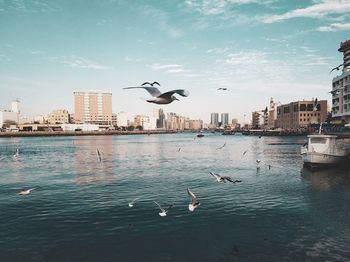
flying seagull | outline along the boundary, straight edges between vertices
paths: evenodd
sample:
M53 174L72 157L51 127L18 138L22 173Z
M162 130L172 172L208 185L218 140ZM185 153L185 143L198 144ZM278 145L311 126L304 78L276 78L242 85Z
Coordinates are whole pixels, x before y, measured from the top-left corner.
M100 153L98 149L96 149L97 157L99 162L101 162L101 157Z
M135 199L128 203L129 208L130 207L133 207L134 202L140 198L135 198Z
M166 216L167 216L167 212L174 206L172 204L170 205L169 206L167 209L163 209L155 200L154 203L158 206L161 211L160 213L159 211L159 215L163 217Z
M229 91L228 90L227 88L219 88L217 90Z
M130 89L141 88L146 89L146 91L154 98L145 100L150 103L161 104L168 104L174 101L175 100L180 100L176 98L174 94L178 94L184 97L185 97L189 96L189 92L187 90L181 89L172 90L164 93L161 93L158 88L151 86L144 86L140 86L130 87L126 87L122 89Z
M142 84L140 85L142 86L147 85L154 86L156 83L159 87L160 85L158 82L154 81L153 83L145 82Z
M188 207L191 212L193 212L200 204L193 192L192 193L188 187L187 191L189 196L191 200L191 202Z
M180 146L178 149L178 152L180 152L182 148Z
M217 182L222 182L226 183L226 181L228 181L232 183L238 183L243 181L240 180L232 180L232 178L228 176L222 176L218 174L215 174L211 172L209 173L216 178Z
M226 145L226 141L222 146L217 148L217 149L221 149L225 147Z
M249 150L245 150L242 155L245 155L248 151Z
M17 194L22 195L29 195L31 192L32 191L36 188L30 188L32 189L22 190Z
M328 73L330 73L335 70L338 70L339 71L341 66L345 65L343 64L345 63L339 65L339 66L332 68L330 72Z

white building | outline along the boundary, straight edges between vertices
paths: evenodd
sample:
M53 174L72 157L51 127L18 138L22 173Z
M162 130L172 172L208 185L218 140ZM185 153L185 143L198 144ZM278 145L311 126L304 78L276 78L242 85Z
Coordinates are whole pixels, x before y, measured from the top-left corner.
M85 131L99 131L99 125L97 124L61 124L61 127L63 131L74 131L78 129L78 130Z
M127 127L128 125L128 117L126 113L122 111L118 113L117 114L117 126L120 127Z
M6 120L14 122L17 124L19 124L20 108L20 103L19 99L17 99L11 103L11 110L1 110L0 113L0 127L1 129L3 125Z

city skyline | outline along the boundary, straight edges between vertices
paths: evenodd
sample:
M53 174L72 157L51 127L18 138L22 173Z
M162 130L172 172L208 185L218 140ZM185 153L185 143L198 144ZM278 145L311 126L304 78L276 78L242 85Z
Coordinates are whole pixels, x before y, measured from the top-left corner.
M152 111L154 106L139 98L148 96L144 91L125 92L122 87L138 85L146 81L157 81L161 84L160 91L181 88L189 90L190 96L160 108L168 112L175 112L209 123L211 112L227 112L232 117L244 122L244 115L266 107L271 96L283 103L316 97L331 101L332 80L340 71L329 73L330 69L342 63L342 54L337 51L341 42L349 39L350 23L350 1L333 1L327 0L295 2L270 0L262 1L249 0L241 1L153 1L92 1L83 4L77 1L62 1L55 3L44 1L23 1L0 2L0 32L2 36L0 40L0 108L6 108L17 96L22 101L22 114L34 116L62 108L74 113L73 92L81 90L102 90L113 93L113 112L127 111L130 116ZM228 91L218 91L219 87L228 88Z

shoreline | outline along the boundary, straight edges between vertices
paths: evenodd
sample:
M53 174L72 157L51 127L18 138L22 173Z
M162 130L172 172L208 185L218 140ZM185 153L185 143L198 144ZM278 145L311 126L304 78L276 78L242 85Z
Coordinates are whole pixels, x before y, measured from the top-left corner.
M64 136L95 136L118 135L141 135L168 134L172 134L179 133L178 131L172 130L166 130L168 131L160 130L151 130L147 131L143 130L145 131L31 131L9 132L0 132L0 138L21 137L41 137Z

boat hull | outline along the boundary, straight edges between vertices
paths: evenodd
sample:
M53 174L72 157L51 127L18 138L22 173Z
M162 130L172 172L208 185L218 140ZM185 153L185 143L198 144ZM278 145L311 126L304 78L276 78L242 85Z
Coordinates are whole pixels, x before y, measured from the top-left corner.
M340 164L345 162L348 158L347 156L341 155L334 155L324 154L313 152L309 152L307 153L303 153L302 155L304 164L308 166L328 166Z

